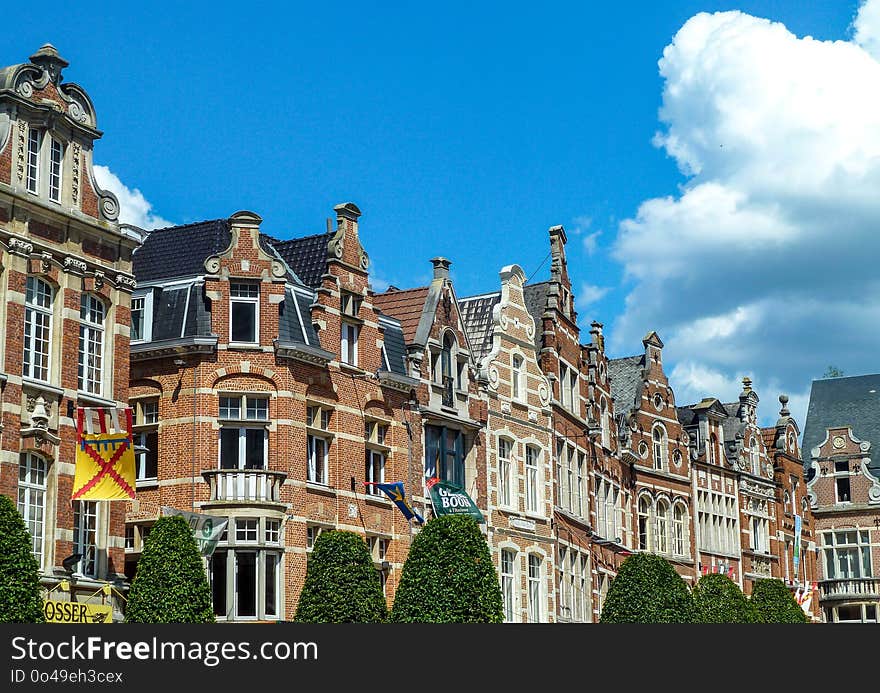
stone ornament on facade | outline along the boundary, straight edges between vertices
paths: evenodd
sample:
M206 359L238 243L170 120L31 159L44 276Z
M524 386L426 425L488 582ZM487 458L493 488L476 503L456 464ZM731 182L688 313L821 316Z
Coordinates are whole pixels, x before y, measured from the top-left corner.
M40 259L40 264L42 273L47 274L50 272L52 266L53 258L52 254L47 252L42 252Z
M96 289L100 289L103 288L105 281L105 276L103 272L97 269L94 273L94 284Z
M74 205L78 204L80 184L80 173L81 145L75 141L71 146L71 159L72 163L71 170L71 182L72 186L71 191L72 201Z
M127 275L121 274L117 274L115 278L115 283L118 287L122 287L129 290L134 290L136 287L136 280L132 277Z
M25 155L27 138L26 134L27 124L23 121L18 121L18 127L16 165L16 171L19 182L24 182L25 166Z
M8 247L10 253L25 257L29 257L33 250L33 246L31 243L15 237L11 237L8 241Z
M87 269L87 262L72 256L66 256L63 262L64 270L66 272L75 272L83 275Z

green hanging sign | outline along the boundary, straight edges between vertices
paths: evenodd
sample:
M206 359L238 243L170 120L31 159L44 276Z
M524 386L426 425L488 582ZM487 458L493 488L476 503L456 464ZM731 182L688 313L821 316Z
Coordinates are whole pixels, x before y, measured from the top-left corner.
M465 514L472 517L480 523L485 523L484 517L474 502L463 488L454 484L430 478L428 482L432 505L436 516Z

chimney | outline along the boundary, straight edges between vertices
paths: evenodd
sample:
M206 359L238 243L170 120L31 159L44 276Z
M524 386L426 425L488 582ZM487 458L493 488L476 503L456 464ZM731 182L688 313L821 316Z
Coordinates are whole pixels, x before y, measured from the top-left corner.
M435 280L438 279L449 279L449 268L451 264L450 260L444 257L436 257L431 260L431 262L434 268L433 276Z
M590 331L592 345L596 347L601 351L604 352L604 345L603 324L597 321L592 321Z

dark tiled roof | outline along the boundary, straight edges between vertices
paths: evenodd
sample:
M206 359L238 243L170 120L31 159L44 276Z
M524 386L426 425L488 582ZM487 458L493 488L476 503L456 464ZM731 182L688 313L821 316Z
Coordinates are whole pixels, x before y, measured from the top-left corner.
M327 248L331 235L327 233L287 240L278 240L267 236L266 238L302 282L308 286L315 287L320 285L321 276L326 272Z
M608 374L610 381L611 391L614 402L615 414L627 414L635 405L636 394L639 390L639 385L642 380L642 371L644 367L644 355L608 360Z
M744 432L745 426L744 422L740 419L739 414L741 403L739 401L731 403L721 403L728 414L728 416L722 420L723 433L725 441L731 441L735 440L736 434Z
M542 283L530 284L525 285L523 289L526 308L535 321L536 328L535 333L535 338L536 346L540 346L542 337L541 335L543 323L542 316L545 310L550 282L540 282Z
M312 322L310 306L315 298L311 295L305 295L288 287L285 291L285 297L283 302L279 304L279 343L304 343L319 348L321 347L320 343Z
M813 448L820 445L824 440L827 428L849 426L855 438L871 442L869 453L872 461L869 468L875 477L880 477L880 386L880 374L813 380L803 436L803 448L805 463L809 461Z
M473 356L477 359L482 357L490 351L492 344L492 317L494 306L500 302L501 296L500 292L490 294L459 299L460 314L472 348L474 352Z
M403 334L407 344L414 343L422 312L428 295L429 287L421 287L416 289L388 291L384 293L374 295L373 300L374 305L379 311L400 321Z
M384 331L384 356L387 360L391 371L401 375L407 375L405 361L406 352L403 332L399 321L383 316L380 319L380 324Z
M681 407L676 407L677 417L682 426L688 427L696 424L698 419L696 411L690 406L683 406Z
M220 253L227 249L231 240L228 219L218 219L185 225L169 227L152 231L133 255L133 272L137 282L147 282L165 279L189 277L205 273L204 263L207 258Z
M169 288L153 288L153 309L152 342L196 336L208 336L211 332L210 310L204 292L204 282L195 282L186 285Z

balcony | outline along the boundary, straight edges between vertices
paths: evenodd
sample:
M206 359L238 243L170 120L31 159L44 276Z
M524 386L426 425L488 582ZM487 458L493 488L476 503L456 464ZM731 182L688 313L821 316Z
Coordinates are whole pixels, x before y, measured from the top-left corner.
M826 580L819 582L820 600L825 601L862 599L880 599L880 579L872 577L866 578L857 578Z
M280 495L280 489L287 475L282 472L256 469L236 470L204 470L202 475L209 487L211 504L281 504Z

